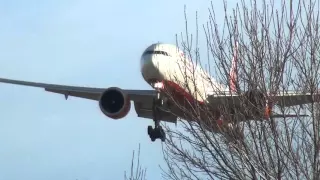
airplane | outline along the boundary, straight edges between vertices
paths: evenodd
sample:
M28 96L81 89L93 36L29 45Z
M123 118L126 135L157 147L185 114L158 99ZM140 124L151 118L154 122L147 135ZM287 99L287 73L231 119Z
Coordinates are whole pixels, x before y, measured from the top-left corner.
M6 83L27 86L42 88L46 91L64 95L66 100L70 96L98 101L101 112L111 119L118 120L123 118L130 112L132 100L138 117L150 119L154 120L154 128L148 125L147 132L152 142L158 139L165 141L166 135L160 123L161 121L166 122L176 123L179 118L189 121L195 120L184 112L172 101L183 102L187 100L201 106L205 105L209 105L216 119L212 120L207 118L206 122L207 128L212 123L211 131L220 132L221 127L230 127L230 119L224 119L220 112L220 105L223 104L232 113L236 109L241 112L242 103L240 95L236 93L237 89L235 84L237 73L236 69L238 60L235 49L232 61L232 66L230 70L230 86L228 87L219 83L204 70L199 66L195 64L175 44L155 43L146 48L141 57L140 62L140 69L143 78L154 90L145 90L123 89L118 87L100 88L72 86L34 82L0 78L0 83ZM257 90L250 90L242 94L253 104L253 107L261 107L263 112L251 108L251 112L247 114L244 120L252 119L254 115L258 115L265 119L272 117L272 108L276 105L286 107L311 103L314 95L306 93L289 92L287 93L279 93L272 95L272 103L269 102L265 92ZM261 102L254 101L256 96L260 97ZM181 103L187 108L192 108L186 103ZM204 114L201 118L206 118ZM190 71L183 70L188 68ZM185 77L194 77L193 79Z

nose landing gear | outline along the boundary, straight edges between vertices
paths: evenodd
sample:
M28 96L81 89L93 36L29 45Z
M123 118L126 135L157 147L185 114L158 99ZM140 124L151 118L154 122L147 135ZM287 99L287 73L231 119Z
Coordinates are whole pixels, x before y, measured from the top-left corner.
M153 118L155 125L154 129L152 126L148 126L147 131L150 138L153 142L157 139L161 139L162 142L164 142L166 138L166 135L163 129L160 125L160 120L161 118L160 109L158 109L164 105L164 101L161 97L161 95L160 91L163 87L163 83L161 82L157 82L159 83L154 83L153 85L157 91L157 94L153 101L153 105L152 110L153 114Z

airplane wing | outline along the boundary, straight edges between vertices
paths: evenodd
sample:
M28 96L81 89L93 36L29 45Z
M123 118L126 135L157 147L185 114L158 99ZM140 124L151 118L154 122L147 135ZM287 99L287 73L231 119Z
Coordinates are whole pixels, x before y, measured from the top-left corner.
M281 107L286 107L300 105L309 104L320 100L320 94L315 94L311 95L310 93L301 93L293 92L290 92L286 93L278 94L274 96L272 96L277 105L278 105Z
M320 94L314 94L312 95L309 93L289 92L285 93L280 93L271 96L273 103L274 101L276 106L277 105L281 107L287 107L312 103L314 101L319 101L320 99ZM239 105L242 103L238 95L233 95L228 92L222 94L210 95L208 98L208 102L211 104L228 104L233 105L231 104Z
M71 86L52 84L33 82L16 80L0 78L0 83L5 83L18 85L35 87L42 88L47 91L64 95L66 99L70 96L99 101L101 95L107 88L95 88L89 87ZM135 109L137 113L138 117L142 117L152 119L152 104L153 98L156 94L156 91L152 90L133 90L123 89L128 95L135 105ZM175 122L177 117L171 114L167 114L166 112L162 112L163 121L171 122Z

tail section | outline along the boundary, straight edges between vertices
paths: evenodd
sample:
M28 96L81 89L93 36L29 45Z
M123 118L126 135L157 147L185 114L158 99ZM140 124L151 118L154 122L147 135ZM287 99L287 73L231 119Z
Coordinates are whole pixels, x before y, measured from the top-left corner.
M237 70L238 54L237 53L238 49L238 42L236 42L235 45L234 53L233 56L232 63L229 76L230 76L229 81L230 79L230 88L231 92L236 92L237 90L236 84L237 78Z

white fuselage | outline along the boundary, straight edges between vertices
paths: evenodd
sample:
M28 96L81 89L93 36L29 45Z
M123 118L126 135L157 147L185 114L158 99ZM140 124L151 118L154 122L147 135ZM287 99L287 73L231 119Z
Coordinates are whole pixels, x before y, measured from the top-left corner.
M162 44L154 44L148 47L144 52L141 58L141 72L144 79L149 83L152 81L166 81L176 85L179 88L183 89L191 95L195 99L200 102L205 102L210 92L215 91L223 91L227 88L216 82L214 78L213 78L199 66L194 63L188 58L183 55L183 51L179 50L177 46L169 44Z

